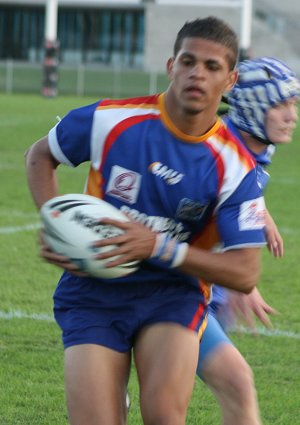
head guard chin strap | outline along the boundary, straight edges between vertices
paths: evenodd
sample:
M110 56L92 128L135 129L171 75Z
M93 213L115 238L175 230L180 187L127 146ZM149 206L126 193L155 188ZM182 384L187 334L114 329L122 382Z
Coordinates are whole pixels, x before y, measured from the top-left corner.
M230 118L238 128L250 134L262 143L267 144L273 143L268 138L265 122L266 114L268 109L291 98L300 96L300 82L293 71L281 61L270 57L263 57L255 59L242 61L238 66L239 77L237 82L227 96L227 101L230 105L228 114Z

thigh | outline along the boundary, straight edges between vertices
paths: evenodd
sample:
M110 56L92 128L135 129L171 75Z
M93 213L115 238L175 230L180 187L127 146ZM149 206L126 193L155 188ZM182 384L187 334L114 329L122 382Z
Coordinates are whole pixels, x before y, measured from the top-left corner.
M228 345L233 346L233 344L222 328L218 321L212 313L208 313L207 320L207 325L204 332L200 343L199 356L197 368L197 374L202 380L203 376L203 370L206 366L207 361L209 361L212 357L215 352L218 351L221 345Z
M134 349L135 361L140 384L142 413L145 423L161 423L162 418L168 417L170 422L175 424L184 422L186 411L193 387L198 355L199 342L197 333L183 326L173 323L161 323L146 327L139 333Z
M130 368L130 353L121 353L99 345L89 344L82 344L70 347L65 350L65 381L67 402L70 421L71 425L80 425L84 424L95 425L120 425L125 423L126 419L126 406L125 404L126 392Z

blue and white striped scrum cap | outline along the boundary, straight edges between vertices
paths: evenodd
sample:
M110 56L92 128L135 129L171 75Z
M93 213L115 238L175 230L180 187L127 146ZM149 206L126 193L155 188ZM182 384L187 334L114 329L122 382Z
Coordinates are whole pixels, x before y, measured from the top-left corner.
M268 138L265 125L265 118L267 110L272 107L291 98L300 96L300 82L295 73L289 67L279 60L269 57L262 57L241 62L238 66L239 77L237 82L227 96L227 100L230 106L228 114L231 119L238 128L264 141L268 142Z

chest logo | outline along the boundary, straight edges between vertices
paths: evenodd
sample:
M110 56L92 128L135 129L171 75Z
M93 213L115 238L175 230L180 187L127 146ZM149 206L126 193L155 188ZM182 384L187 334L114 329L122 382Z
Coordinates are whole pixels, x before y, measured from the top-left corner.
M179 172L167 167L167 166L159 162L155 162L151 164L150 164L148 168L150 172L156 176L160 177L162 179L169 185L174 185L180 182L184 176L184 174L180 173Z
M139 192L141 181L141 175L135 172L116 165L112 167L112 168L108 183L107 189L106 193L109 195L131 204L135 203Z

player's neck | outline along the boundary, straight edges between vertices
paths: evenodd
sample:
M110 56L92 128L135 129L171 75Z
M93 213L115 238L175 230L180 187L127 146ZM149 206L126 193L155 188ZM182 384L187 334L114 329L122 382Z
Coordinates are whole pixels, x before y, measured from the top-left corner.
M214 110L210 111L204 110L197 113L193 113L188 111L179 105L175 96L171 91L167 91L164 97L165 109L167 114L169 118L178 129L183 133L190 136L199 137L205 134L213 127L217 120L216 110L215 112Z
M266 146L262 143L256 139L248 133L241 131L242 139L243 137L244 142L250 150L256 154L259 154L263 152L266 148Z

